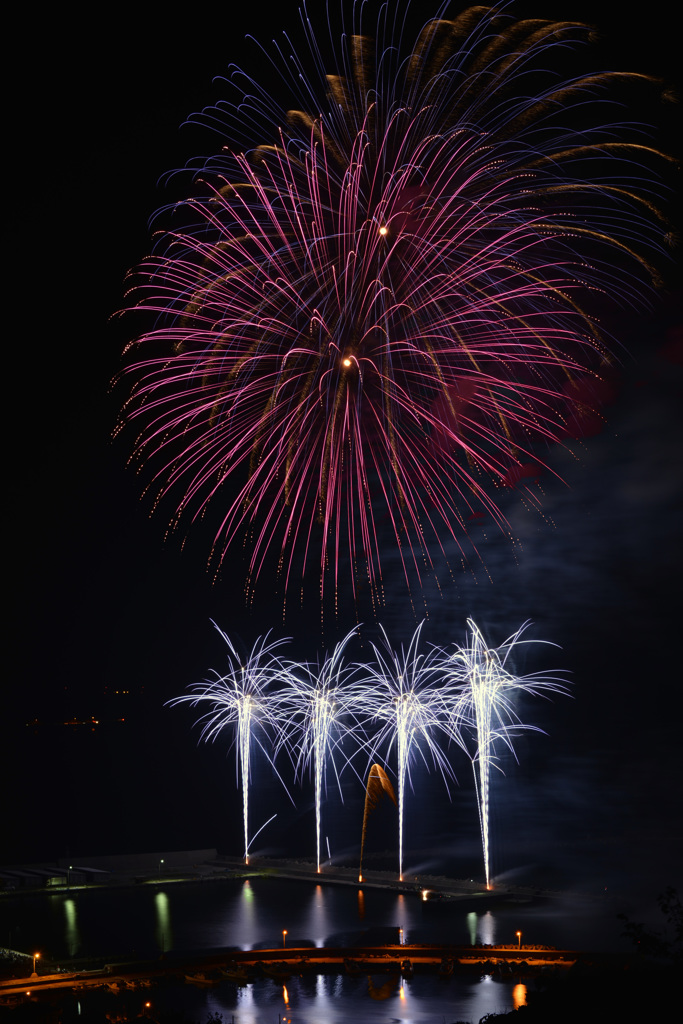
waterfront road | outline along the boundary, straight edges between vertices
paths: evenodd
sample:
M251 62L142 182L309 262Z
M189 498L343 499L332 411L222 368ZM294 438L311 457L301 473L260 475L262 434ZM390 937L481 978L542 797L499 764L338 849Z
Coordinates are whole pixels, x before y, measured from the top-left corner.
M569 967L581 956L577 951L549 949L526 946L470 946L388 945L383 946L340 948L315 947L238 951L144 961L110 963L91 971L64 972L0 980L0 1004L19 996L51 989L81 989L105 986L136 987L142 983L159 981L163 977L217 971L229 965L252 969L275 961L283 973L297 974L330 971L370 974L396 970L410 971L417 970L437 971L448 961L460 968L508 964L511 971Z

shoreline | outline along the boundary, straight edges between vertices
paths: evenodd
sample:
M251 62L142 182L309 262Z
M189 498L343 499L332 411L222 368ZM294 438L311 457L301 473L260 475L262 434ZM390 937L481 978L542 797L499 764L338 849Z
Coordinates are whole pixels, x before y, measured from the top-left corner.
M419 973L440 974L475 970L479 973L491 973L503 977L533 975L540 971L567 971L582 959L595 964L595 955L576 951L520 946L476 946L391 944L379 946L277 948L254 950L225 950L220 952L175 955L167 954L154 960L114 961L89 969L67 969L49 973L0 978L0 1002L23 995L56 989L77 989L110 987L122 984L130 989L167 978L192 983L190 972L203 972L204 978L220 982L222 970L249 971L248 980L252 982L266 977L326 973L364 975L395 973L410 977L416 969ZM604 965L613 958L606 956L601 958Z
M360 881L358 869L342 865L326 865L318 872L313 862L284 858L251 857L248 865L240 858L203 850L150 854L72 858L79 864L87 863L87 867L72 867L65 862L0 867L0 878L16 877L16 884L0 888L0 897L21 897L143 885L153 886L215 882L237 878L266 877L319 884L348 886L356 889L371 888L412 895L427 902L436 901L453 904L494 907L503 904L529 904L555 899L566 899L605 903L612 902L613 897L583 891L546 889L539 886L494 885L489 889L482 883L469 879L455 879L440 875L420 874L399 879L393 871L365 869ZM56 880L66 874L67 882L61 884ZM48 882L47 877L50 871L56 872ZM69 873L80 879L71 882ZM35 879L41 877L45 884L38 884ZM34 872L31 883L25 880ZM90 871L90 878L81 880Z

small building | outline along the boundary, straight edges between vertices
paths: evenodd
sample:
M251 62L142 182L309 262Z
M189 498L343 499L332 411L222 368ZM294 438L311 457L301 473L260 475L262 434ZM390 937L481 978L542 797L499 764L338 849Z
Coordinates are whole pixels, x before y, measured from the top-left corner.
M50 868L32 867L27 870L32 874L38 876L41 880L40 884L45 887L58 886L65 886L67 883L67 873L61 869L57 868Z

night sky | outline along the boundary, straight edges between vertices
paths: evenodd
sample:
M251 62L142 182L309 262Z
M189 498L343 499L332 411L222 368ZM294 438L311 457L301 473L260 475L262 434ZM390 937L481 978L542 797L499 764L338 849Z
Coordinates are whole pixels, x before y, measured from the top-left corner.
M314 603L282 623L282 600L266 585L251 610L244 607L239 563L214 586L204 569L207 539L200 531L165 541L164 517L149 518L135 471L126 468L133 435L112 442L111 434L125 389L109 390L134 324L110 317L124 305L124 276L149 250L148 218L167 198L159 176L218 144L208 130L179 124L221 94L211 81L234 60L260 73L256 53L242 42L248 30L267 41L296 17L296 2L286 0L271 18L261 6L232 17L224 5L185 10L175 21L166 9L111 8L108 23L86 23L56 8L20 36L23 102L9 143L12 199L19 223L9 252L13 268L7 349L10 353L8 467L10 488L7 670L3 730L5 826L0 862L91 853L214 846L239 854L239 826L223 808L238 808L233 758L224 745L198 749L191 711L162 705L221 664L222 644L209 619L248 645L269 629L294 638L293 652L312 658L354 625L356 612L344 593L338 622L321 619ZM398 567L386 558L387 607L380 617L397 643L408 636L427 609L426 641L444 645L464 640L465 619L473 615L494 642L502 641L527 618L535 623L529 635L561 645L529 654L524 670L560 667L572 674L572 697L524 705L524 716L550 733L523 738L494 799L494 870L599 886L638 878L654 894L681 874L681 596L682 396L680 296L674 263L664 268L666 287L639 316L614 310L608 324L620 343L621 370L602 431L573 445L573 455L558 446L545 453L543 516L528 510L514 493L503 504L519 544L513 548L489 523L477 528L484 562L445 576L440 593L430 580L414 611L398 584ZM514 8L524 14L591 19L604 31L606 64L675 77L678 45L663 20L626 21L623 3L539 2ZM434 866L477 870L477 825L467 763L457 766L463 787L452 796L462 860L451 862L453 843L435 776L419 778L429 796L415 808L416 860L430 847ZM296 794L298 811L288 810L277 783L263 767L254 825L280 810L263 850L314 854L310 793ZM332 798L328 833L333 850L355 849L357 789L349 776L344 809ZM92 715L103 720L95 734L54 724ZM663 113L665 146L674 143L673 121ZM366 640L374 635L367 608L360 607Z

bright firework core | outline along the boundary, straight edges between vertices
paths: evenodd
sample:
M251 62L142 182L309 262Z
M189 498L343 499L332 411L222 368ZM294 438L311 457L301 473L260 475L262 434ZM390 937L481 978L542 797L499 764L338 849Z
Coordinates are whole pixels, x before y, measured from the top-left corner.
M368 812L386 792L398 806L398 876L403 879L403 842L406 783L411 784L411 765L417 760L436 769L447 786L456 780L448 749L459 749L473 763L487 887L491 887L488 818L491 765L496 763L496 747L502 745L513 751L513 737L521 731L536 728L522 723L515 709L516 696L566 692L566 680L556 672L516 675L511 667L515 650L532 641L522 639L526 623L496 649L488 647L478 626L468 619L469 634L466 643L450 652L432 646L426 653L420 649L422 626L418 627L406 648L393 649L384 631L380 645L372 644L374 660L369 663L350 662L346 652L355 633L348 634L320 664L294 663L283 656L284 641L268 643L268 637L259 639L243 664L228 636L219 630L228 648L228 671L191 688L191 692L169 702L210 706L200 720L203 739L215 741L228 726L233 729L243 800L244 856L247 861L250 845L248 814L250 747L256 741L272 765L283 751L293 768L296 782L309 772L314 779L317 871L321 869L322 810L329 767L341 789L341 774L349 768L367 788L362 843L365 837ZM378 760L398 779L398 801L388 776Z
M404 45L402 5L383 5L377 32L385 50L360 32L362 3L356 4L337 46L335 75L320 66L320 48L304 10L307 48L290 60L286 41L272 59L283 71L282 95L270 95L246 74L231 74L232 97L196 117L223 136L219 152L196 165L187 201L176 205L143 269L137 308L153 324L130 345L132 392L121 419L138 425L137 459L150 463L150 491L175 503L174 523L209 517L215 536L212 555L219 567L229 547L247 538L249 589L272 554L286 586L298 589L309 568L317 596L344 572L380 594L386 532L399 552L407 582L420 576L444 543L462 545L471 518L486 515L509 532L494 493L501 487L520 487L535 507L540 496L531 479L544 468L538 446L567 441L573 422L595 408L591 397L611 362L593 313L592 296L598 292L629 308L649 282L667 230L656 206L656 169L663 159L636 124L615 122L623 90L644 84L645 76L606 72L553 72L590 39L590 27L572 22L522 21L480 6L426 24L408 48ZM358 373L345 372L351 344Z

